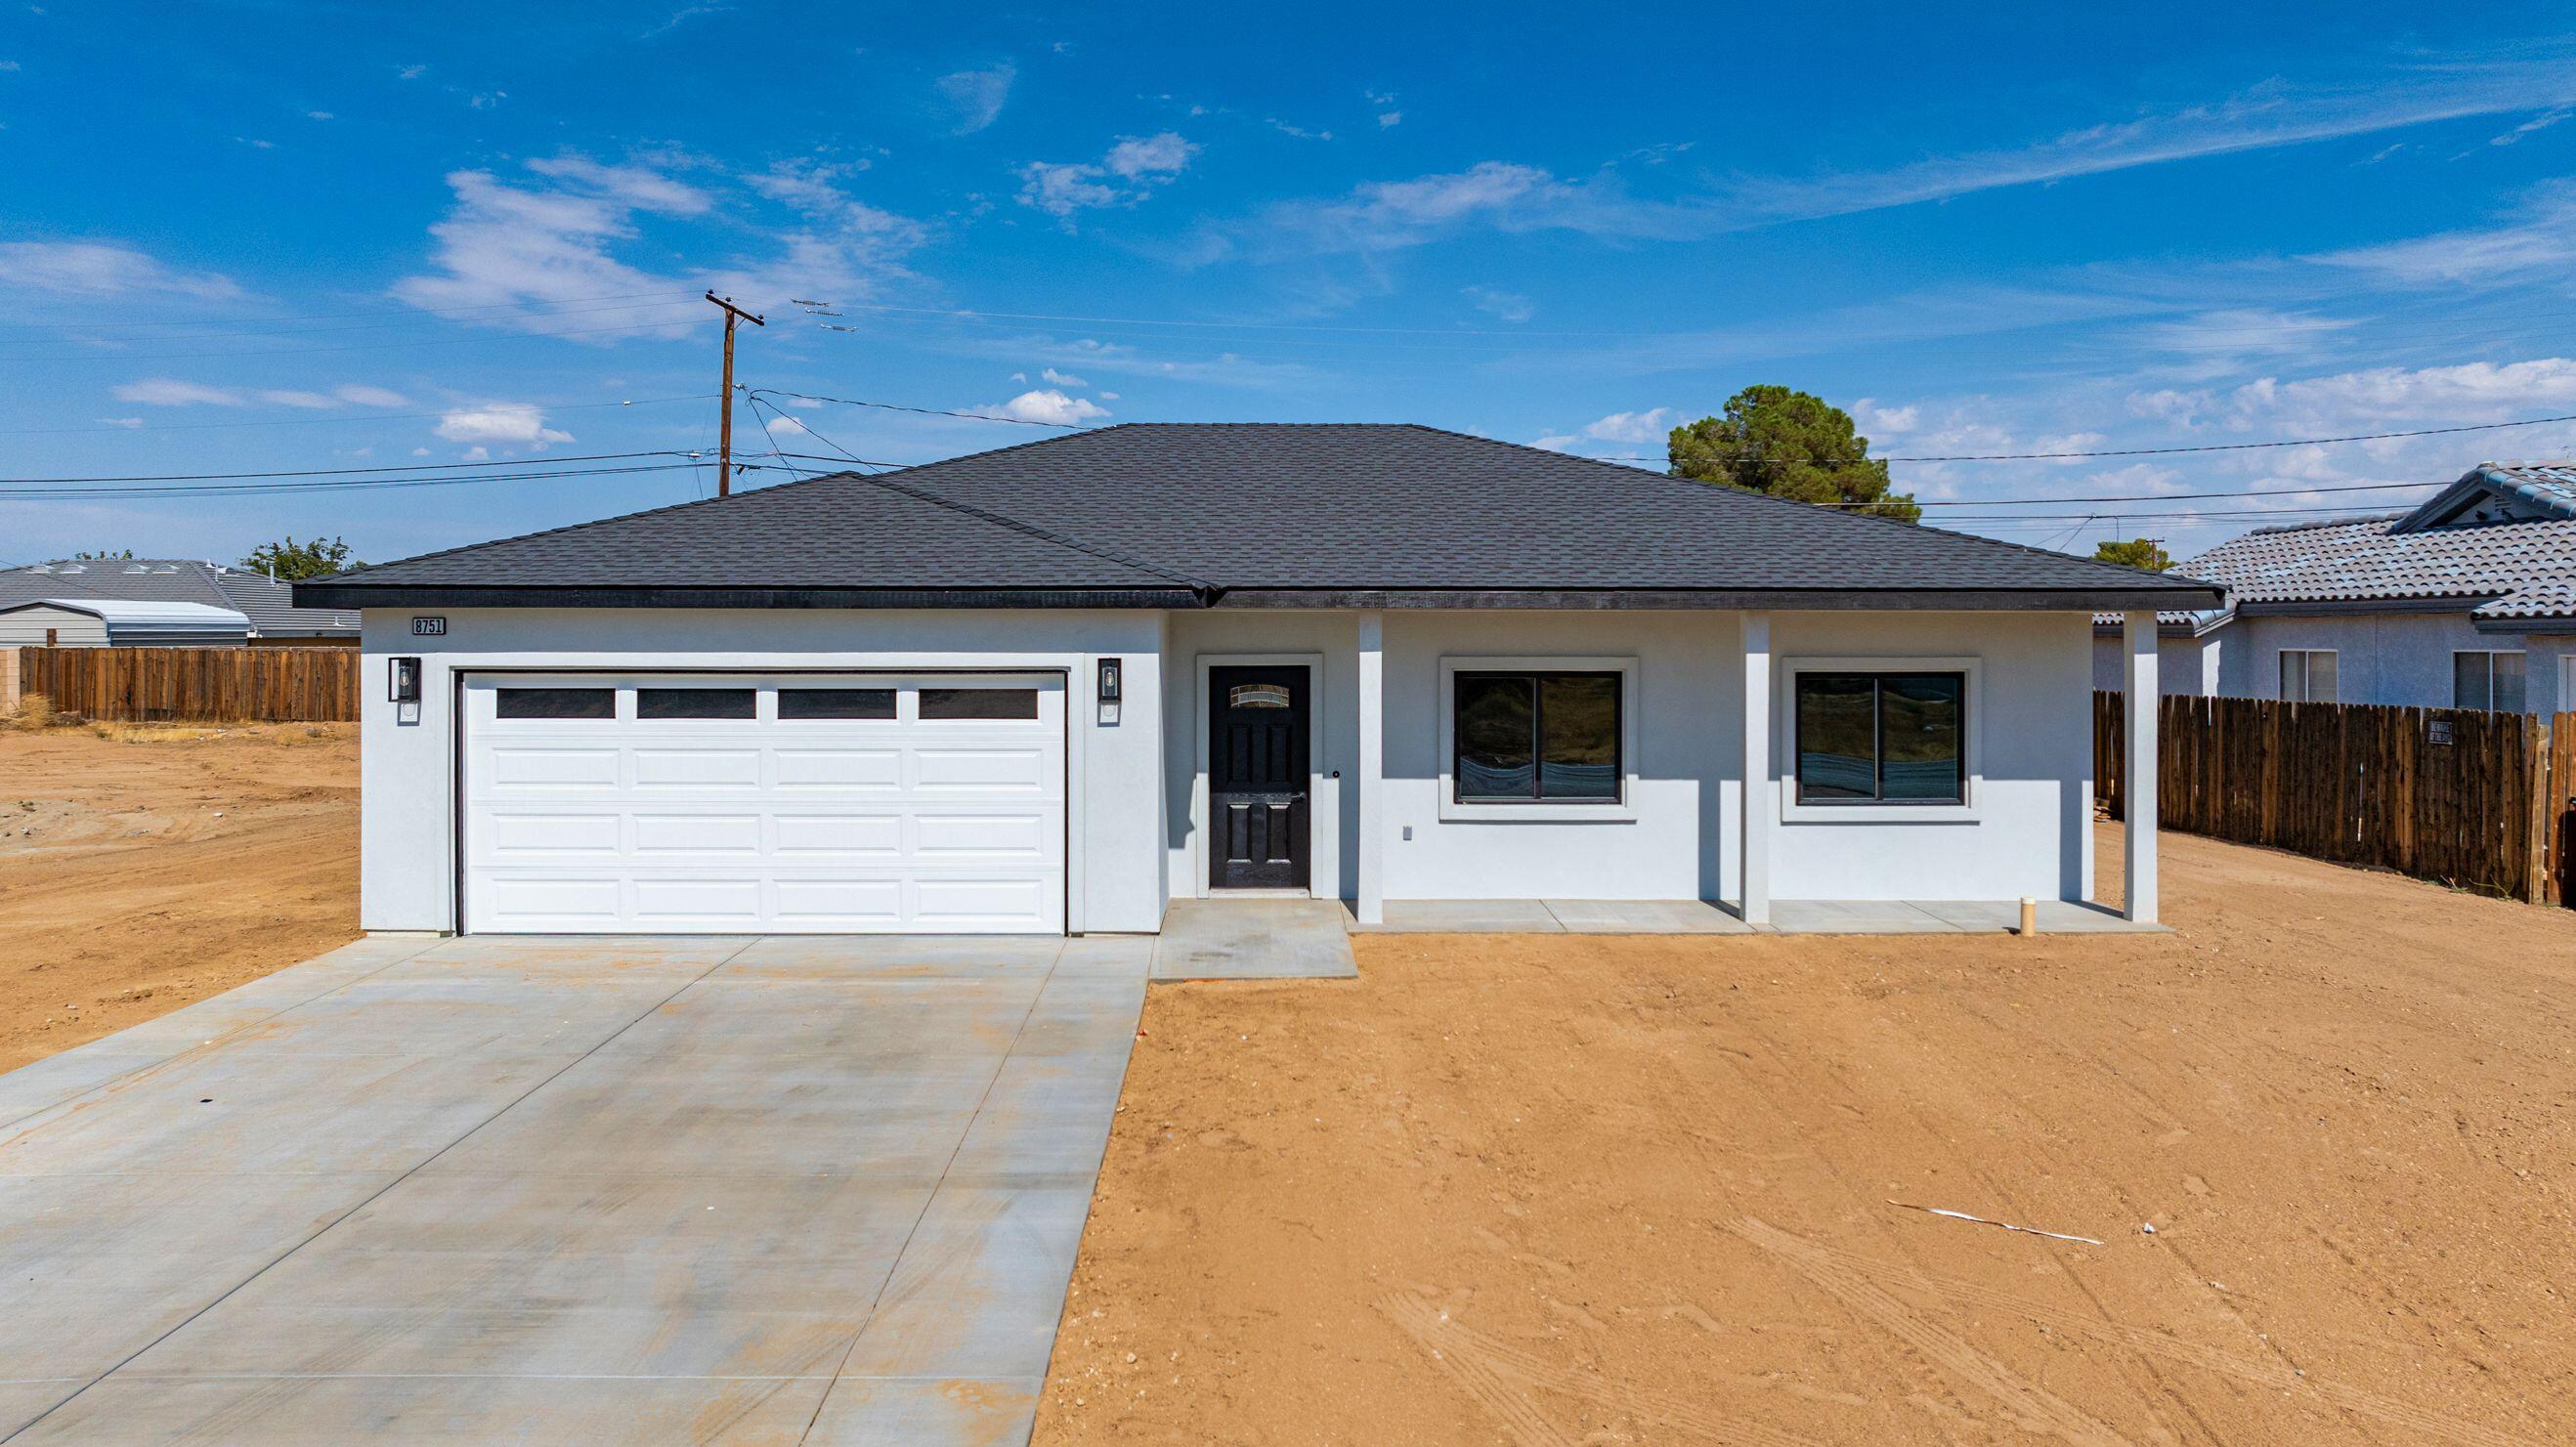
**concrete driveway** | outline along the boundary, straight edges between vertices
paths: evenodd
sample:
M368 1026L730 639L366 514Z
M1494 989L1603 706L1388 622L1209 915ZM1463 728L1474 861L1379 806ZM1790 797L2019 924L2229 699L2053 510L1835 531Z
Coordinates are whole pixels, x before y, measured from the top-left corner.
M366 1438L508 1441L1007 1442L1026 1438L1141 1008L1151 940L369 940L0 1079L0 1439L339 1443Z

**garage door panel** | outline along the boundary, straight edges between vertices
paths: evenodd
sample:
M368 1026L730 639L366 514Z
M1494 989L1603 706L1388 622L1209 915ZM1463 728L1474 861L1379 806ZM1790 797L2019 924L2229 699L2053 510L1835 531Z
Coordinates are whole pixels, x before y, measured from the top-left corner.
M983 747L919 747L914 752L916 784L924 790L970 789L975 790L1011 789L1037 793L1050 788L1048 752L1033 748Z
M781 813L774 818L776 857L825 855L898 857L903 853L903 815L899 811L869 814L834 813L826 814Z
M574 852L613 852L618 848L622 821L617 813L528 812L495 810L485 816L488 826L484 839L489 856L496 858Z
M915 851L926 856L969 854L988 856L1006 855L1037 859L1048 856L1053 840L1061 835L1061 825L1040 814L959 814L926 812L915 816Z
M584 748L497 744L488 751L488 783L495 792L539 792L561 790L614 790L620 784L620 750L613 746Z
M793 927L840 929L895 926L904 922L902 879L799 878L776 881L776 923Z
M919 690L954 685L955 676L737 675L718 682L759 696L751 718L636 718L638 691L707 686L706 675L518 676L511 687L578 687L617 698L613 718L495 717L492 675L467 679L465 762L466 929L494 931L1060 932L1064 926L1066 786L1062 679L1051 676L985 677L968 682L1038 699L1037 717L920 717ZM869 688L902 700L894 718L778 717L774 691L781 687Z
M616 929L624 919L621 879L541 873L497 876L482 881L482 902L495 922L486 928L505 930Z
M845 748L781 748L774 751L776 786L784 792L846 790L900 791L903 785L903 750L892 747Z
M665 745L632 750L633 785L639 792L666 789L701 790L715 788L757 790L761 785L761 751L756 748L695 748Z
M758 814L640 813L633 816L633 850L640 855L672 854L729 855L757 858L762 854L762 817Z
M915 917L927 927L963 928L972 925L990 926L1008 923L1036 923L1051 910L1046 894L1048 879L1003 877L981 878L922 877L914 881Z

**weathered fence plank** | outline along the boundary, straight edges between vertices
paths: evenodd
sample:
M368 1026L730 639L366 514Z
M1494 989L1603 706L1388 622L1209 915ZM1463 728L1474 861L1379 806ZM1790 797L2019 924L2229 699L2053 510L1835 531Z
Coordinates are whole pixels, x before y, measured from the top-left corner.
M23 694L45 694L57 710L96 719L131 721L354 721L358 715L358 651L353 648L30 648L16 650Z
M2524 714L2173 696L2159 700L2161 819L2166 828L2283 849L2341 863L2388 868L2473 891L2534 902L2576 902L2576 712L2548 720ZM2093 722L2097 800L2115 817L2122 813L2124 750L2121 693L2096 692Z

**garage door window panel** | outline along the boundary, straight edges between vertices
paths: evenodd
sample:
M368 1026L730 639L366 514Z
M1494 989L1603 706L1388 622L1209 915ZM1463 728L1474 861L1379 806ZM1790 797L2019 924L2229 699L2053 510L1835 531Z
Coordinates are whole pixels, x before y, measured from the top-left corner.
M671 687L644 687L637 689L636 716L639 720L712 720L747 721L756 718L757 690L752 688Z
M896 690L892 688L781 688L777 695L777 717L781 722L808 721L893 721L896 717Z
M510 720L604 720L616 717L616 689L608 688L548 687L506 687L496 690L495 718Z
M1033 721L1039 717L1037 690L1024 688L948 687L925 687L919 690L919 718L925 721Z

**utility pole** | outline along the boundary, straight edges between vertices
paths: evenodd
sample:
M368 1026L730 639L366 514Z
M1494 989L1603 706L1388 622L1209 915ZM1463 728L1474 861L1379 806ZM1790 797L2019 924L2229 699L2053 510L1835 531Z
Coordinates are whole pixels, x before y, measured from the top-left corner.
M722 370L722 410L720 426L720 461L718 497L730 496L731 453L734 338L738 320L747 320L757 326L765 326L765 319L736 307L729 297L719 298L709 289L704 298L725 313Z

